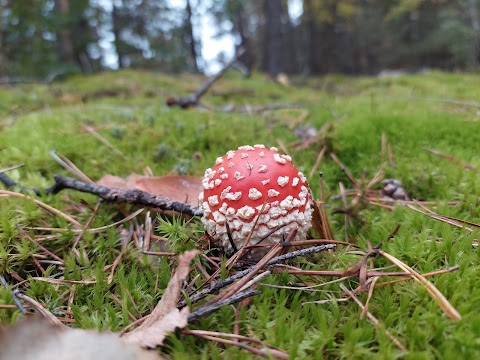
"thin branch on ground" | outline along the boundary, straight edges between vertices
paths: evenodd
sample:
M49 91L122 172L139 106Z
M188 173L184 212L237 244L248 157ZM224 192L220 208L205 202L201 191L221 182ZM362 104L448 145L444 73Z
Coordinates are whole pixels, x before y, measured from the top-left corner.
M239 48L236 53L229 62L225 64L223 68L217 73L209 78L199 87L197 91L189 96L185 97L171 97L167 99L167 106L178 106L184 109L197 106L199 105L200 98L207 92L214 83L220 79L229 68L231 68L238 59L238 58L244 54L245 50L244 48Z
M223 306L228 305L239 302L247 298L260 294L260 291L253 289L241 291L229 297L212 304L202 307L196 310L189 314L188 319L189 324L196 321L201 318L209 315Z
M222 300L210 305L203 306L189 314L187 319L189 324L197 321L201 318L209 315L224 306L233 304L241 301L247 298L260 294L260 291L253 289L242 291L228 298ZM136 320L131 323L124 328L119 334L121 336L133 327L137 326L141 324L147 319L149 315L147 315ZM179 303L176 308L181 308Z
M33 192L36 196L41 196L41 193L39 189L33 188L28 188L23 186L19 184L13 180L8 176L5 174L0 172L0 182L3 183L8 190L18 190L23 193L28 193Z
M279 244L277 244L270 249L270 250L258 263L254 265L254 269L249 273L243 277L237 282L233 284L225 290L225 292L221 293L214 298L210 303L214 303L216 302L234 295L235 294L252 279L253 279L258 272L263 270L263 269L268 263L271 260L282 251L282 246Z
M59 175L54 175L55 184L45 191L50 194L55 194L65 189L71 189L96 195L108 202L117 203L127 203L158 208L162 210L171 210L193 216L201 216L202 212L198 207L174 201L164 196L150 193L135 189L126 189L114 188L88 183Z
M202 299L211 294L216 292L222 288L231 284L235 281L242 278L256 269L256 266L252 266L231 276L225 279L211 285L205 289L198 293L193 295L189 299L189 303L194 303ZM270 266L278 264L282 262L296 257L323 251L335 249L336 245L330 244L325 245L316 246L291 252L283 255L278 256L270 260L265 266ZM186 302L182 301L176 306L180 308L186 306Z
M45 194L56 194L65 189L70 189L92 194L96 195L108 202L117 203L126 203L154 207L163 210L171 210L193 216L201 216L202 213L199 207L174 201L164 196L146 192L135 189L128 189L112 188L91 183L59 175L54 176L55 183L50 187L45 190ZM9 190L20 189L21 193L6 191L2 191L3 195L29 198L47 210L59 214L59 210L52 211L53 208L37 200L30 198L22 193L34 192L36 196L41 196L41 192L39 189L23 187L8 177L6 174L0 173L0 182L4 184ZM70 217L63 216L70 222L81 228L77 222Z

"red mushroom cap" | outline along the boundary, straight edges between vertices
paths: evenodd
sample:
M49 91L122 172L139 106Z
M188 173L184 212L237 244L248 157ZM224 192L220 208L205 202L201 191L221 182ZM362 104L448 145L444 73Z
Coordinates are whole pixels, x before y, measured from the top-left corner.
M262 244L283 241L294 227L298 228L296 239L304 238L311 225L312 209L312 196L304 175L292 165L290 156L279 154L276 148L266 149L262 144L253 146L241 146L235 151L229 151L222 157L217 158L216 163L213 167L206 170L203 181L204 191L198 196L204 213L202 220L206 228L207 233L215 240L221 243L224 249L231 253L232 249L227 232L226 222L237 250L241 248L252 229L256 219L259 215L258 222L250 240L249 245L255 244L262 240ZM267 235L277 228L280 228L265 239ZM262 214L259 216L261 210L265 203Z

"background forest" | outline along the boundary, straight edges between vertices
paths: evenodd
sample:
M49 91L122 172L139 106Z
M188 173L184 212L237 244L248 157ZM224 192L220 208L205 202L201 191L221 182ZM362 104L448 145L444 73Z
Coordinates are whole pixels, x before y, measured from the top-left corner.
M113 68L147 68L152 70L170 72L191 71L196 72L208 70L208 65L202 55L212 50L202 43L206 26L217 38L228 37L237 47L243 45L247 50L241 59L246 68L269 72L274 77L280 72L305 75L333 73L356 74L376 74L385 69L402 69L413 72L428 68L439 68L445 70L469 70L480 63L480 34L479 1L475 0L265 0L190 0L180 1L158 0L28 0L24 1L0 0L0 77L21 80L32 78L54 78L59 75L79 72L92 73ZM232 55L220 52L218 60L227 59Z

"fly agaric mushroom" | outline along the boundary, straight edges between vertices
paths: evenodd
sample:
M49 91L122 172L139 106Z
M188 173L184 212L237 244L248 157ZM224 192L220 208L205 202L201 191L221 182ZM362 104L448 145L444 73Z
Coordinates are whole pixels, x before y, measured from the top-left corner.
M199 195L199 199L203 213L202 221L208 234L215 242L219 243L227 253L240 249L244 244L250 232L253 232L248 245L277 243L285 240L292 229L297 228L297 234L295 239L304 239L307 231L311 227L312 211L312 195L307 182L305 176L292 165L290 156L280 154L276 148L266 149L263 144L253 146L240 146L237 151L230 150L222 157L218 157L214 166L206 170L203 181L204 191ZM251 252L250 258L257 258L265 254L268 248L262 248ZM257 224L253 230L257 217Z

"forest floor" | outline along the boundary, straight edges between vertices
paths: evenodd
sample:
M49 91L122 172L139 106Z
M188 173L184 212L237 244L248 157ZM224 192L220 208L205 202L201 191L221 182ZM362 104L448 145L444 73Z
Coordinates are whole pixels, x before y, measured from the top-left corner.
M462 320L452 320L425 286L412 280L381 286L395 277L381 277L372 284L368 310L379 320L378 328L361 315L362 309L342 291L341 284L352 290L364 283L356 276L338 278L277 273L263 278L256 288L262 292L236 308L228 305L188 326L190 329L242 334L287 353L293 359L385 359L480 358L480 255L478 247L480 218L480 74L434 72L389 78L327 76L323 78L292 79L289 87L277 84L257 74L248 80L233 72L220 79L201 101L210 110L169 108L165 104L166 97L187 95L201 85L202 77L190 75L170 76L145 72L123 71L68 79L50 84L1 85L0 92L0 169L25 164L4 173L24 187L45 189L52 185L55 173L71 176L51 155L50 151L69 160L94 182L107 174L126 176L132 173L161 175L170 174L201 176L226 151L248 143L278 147L292 156L294 164L306 174L316 200L321 197L319 171L323 174L326 212L335 240L348 240L353 246L338 245L336 250L298 258L288 263L304 270L344 271L359 263L370 246L379 247L421 274L458 266L458 270L427 277L460 315ZM176 266L176 256L145 256L133 240L122 246L122 234L130 228L143 229L146 222L146 210L134 219L95 233L86 231L80 237L66 218L45 210L29 198L2 195L0 199L0 273L9 284L36 301L69 326L117 332L149 312L159 300ZM108 226L135 212L141 206L97 203L98 197L69 189L53 195L30 195L93 229ZM256 356L234 344L220 343L177 331L169 335L160 351L166 358L246 358ZM192 247L205 251L201 219L168 214L155 217L152 234L164 240L167 251L177 254ZM378 196L382 181L366 187L384 163L382 177L401 180L408 195L421 203L386 203L366 195ZM8 289L0 285L0 325L14 323L21 315ZM211 269L204 257L196 257L188 281L196 278L193 287L200 286ZM324 130L309 145L294 132L300 125ZM386 257L379 255L364 262L369 268L398 271ZM361 195L346 198L348 204L359 200L364 206L344 207L339 183ZM257 106L296 104L297 108L262 111ZM45 281L39 278L77 280L78 284ZM327 154L333 151L346 167L347 172ZM358 291L358 299L365 305L370 294ZM315 163L324 145L327 150L317 169ZM357 181L354 186L347 176L348 170ZM247 112L220 111L228 107ZM387 335L387 331L400 341L398 345ZM426 149L447 154L447 159ZM339 209L348 209L347 219Z

